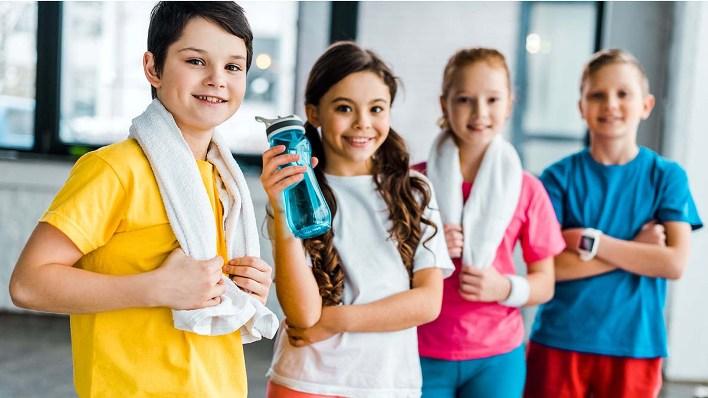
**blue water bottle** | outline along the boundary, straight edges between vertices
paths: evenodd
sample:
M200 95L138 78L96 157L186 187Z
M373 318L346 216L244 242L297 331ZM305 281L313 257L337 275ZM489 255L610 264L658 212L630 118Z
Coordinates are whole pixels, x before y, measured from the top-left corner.
M299 160L281 167L294 166L308 166L302 180L286 188L282 193L285 213L288 226L293 234L300 239L306 239L321 235L328 231L331 226L331 212L320 189L311 165L312 150L309 140L306 138L302 120L295 115L291 115L272 119L266 119L262 117L256 116L257 121L265 123L268 142L270 146L284 145L286 149L283 153L299 155Z

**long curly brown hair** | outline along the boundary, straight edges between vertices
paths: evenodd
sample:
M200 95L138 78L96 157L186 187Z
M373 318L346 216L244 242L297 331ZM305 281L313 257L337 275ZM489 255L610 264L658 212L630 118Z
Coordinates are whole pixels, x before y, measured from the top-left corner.
M427 243L437 231L437 227L432 221L424 217L424 212L431 200L431 193L427 182L419 176L410 175L409 166L409 155L402 137L391 128L386 139L373 155L373 167L372 171L377 190L386 203L391 223L390 236L395 242L403 263L411 278L415 253L422 238L422 229L421 224L430 226L434 233L422 243ZM318 106L321 99L329 89L350 74L365 71L373 72L379 76L389 89L392 104L398 87L396 78L388 66L373 52L362 48L352 42L338 42L329 47L313 66L308 79L305 94L306 105ZM339 255L333 241L334 233L331 229L326 233L320 236L304 240L303 244L312 261L312 268L324 305L336 305L341 303L344 289L344 272ZM314 170L320 187L334 217L337 211L337 204L332 190L323 171L326 165L326 159L322 142L318 131L312 124L305 123L306 135L312 146L313 155L319 159L319 165Z

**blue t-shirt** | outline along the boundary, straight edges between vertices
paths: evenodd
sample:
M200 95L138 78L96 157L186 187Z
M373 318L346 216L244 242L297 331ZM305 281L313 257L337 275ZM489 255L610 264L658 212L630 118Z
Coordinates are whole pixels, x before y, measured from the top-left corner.
M541 179L549 195L562 228L595 228L612 237L624 240L632 240L644 224L652 220L660 222L677 221L689 223L694 230L703 227L688 186L687 174L678 164L663 158L648 148L640 147L638 155L625 165L603 165L595 161L588 150L583 150L552 165L543 172ZM531 335L531 341L552 347L580 352L636 358L654 358L667 356L665 323L663 316L666 288L666 279L643 276L618 269L611 272L587 278L556 283L555 294L552 300L539 308Z

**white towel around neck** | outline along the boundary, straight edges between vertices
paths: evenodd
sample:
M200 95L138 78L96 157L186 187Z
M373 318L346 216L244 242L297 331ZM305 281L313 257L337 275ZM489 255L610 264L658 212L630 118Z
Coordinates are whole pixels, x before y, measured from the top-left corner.
M464 244L462 260L463 266L473 266L479 268L486 268L492 264L496 256L497 249L503 239L506 230L511 221L519 200L522 181L522 169L520 160L515 148L500 135L495 136L486 150L473 184L472 192L464 206L461 190L463 179L460 167L459 151L450 132L441 132L435 139L427 161L427 175L432 183L440 209L443 224L463 225Z
M214 213L194 156L171 115L156 98L139 117L134 118L130 130L130 137L136 140L148 159L159 188L171 227L183 251L188 255L199 260L211 259L217 255L217 233L214 227ZM219 305L195 310L173 310L173 321L175 328L203 335L224 335L240 329L244 343L273 337L279 325L276 316L258 300L238 288L228 277L224 276L226 290ZM206 156L216 169L219 177L218 194L224 209L224 226L228 259L243 256L260 256L259 238L251 196L243 174L221 136L215 131Z

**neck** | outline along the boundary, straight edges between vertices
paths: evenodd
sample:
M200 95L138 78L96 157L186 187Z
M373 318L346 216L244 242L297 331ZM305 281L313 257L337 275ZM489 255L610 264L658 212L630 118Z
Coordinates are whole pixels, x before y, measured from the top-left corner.
M343 164L342 162L334 161L328 157L327 160L327 165L325 168L324 172L331 175L340 176L350 176L371 175L372 165L371 159L364 164Z
M458 142L459 157L460 163L460 168L464 181L470 182L474 181L486 151L492 141L484 143L470 143Z
M197 133L184 130L181 130L182 134L184 138L191 150L196 160L205 160L209 145L211 141L213 134L213 130L211 133L195 132Z
M627 163L636 157L639 151L639 147L634 140L630 141L616 140L592 140L590 148L590 153L594 160L603 165L621 165Z

